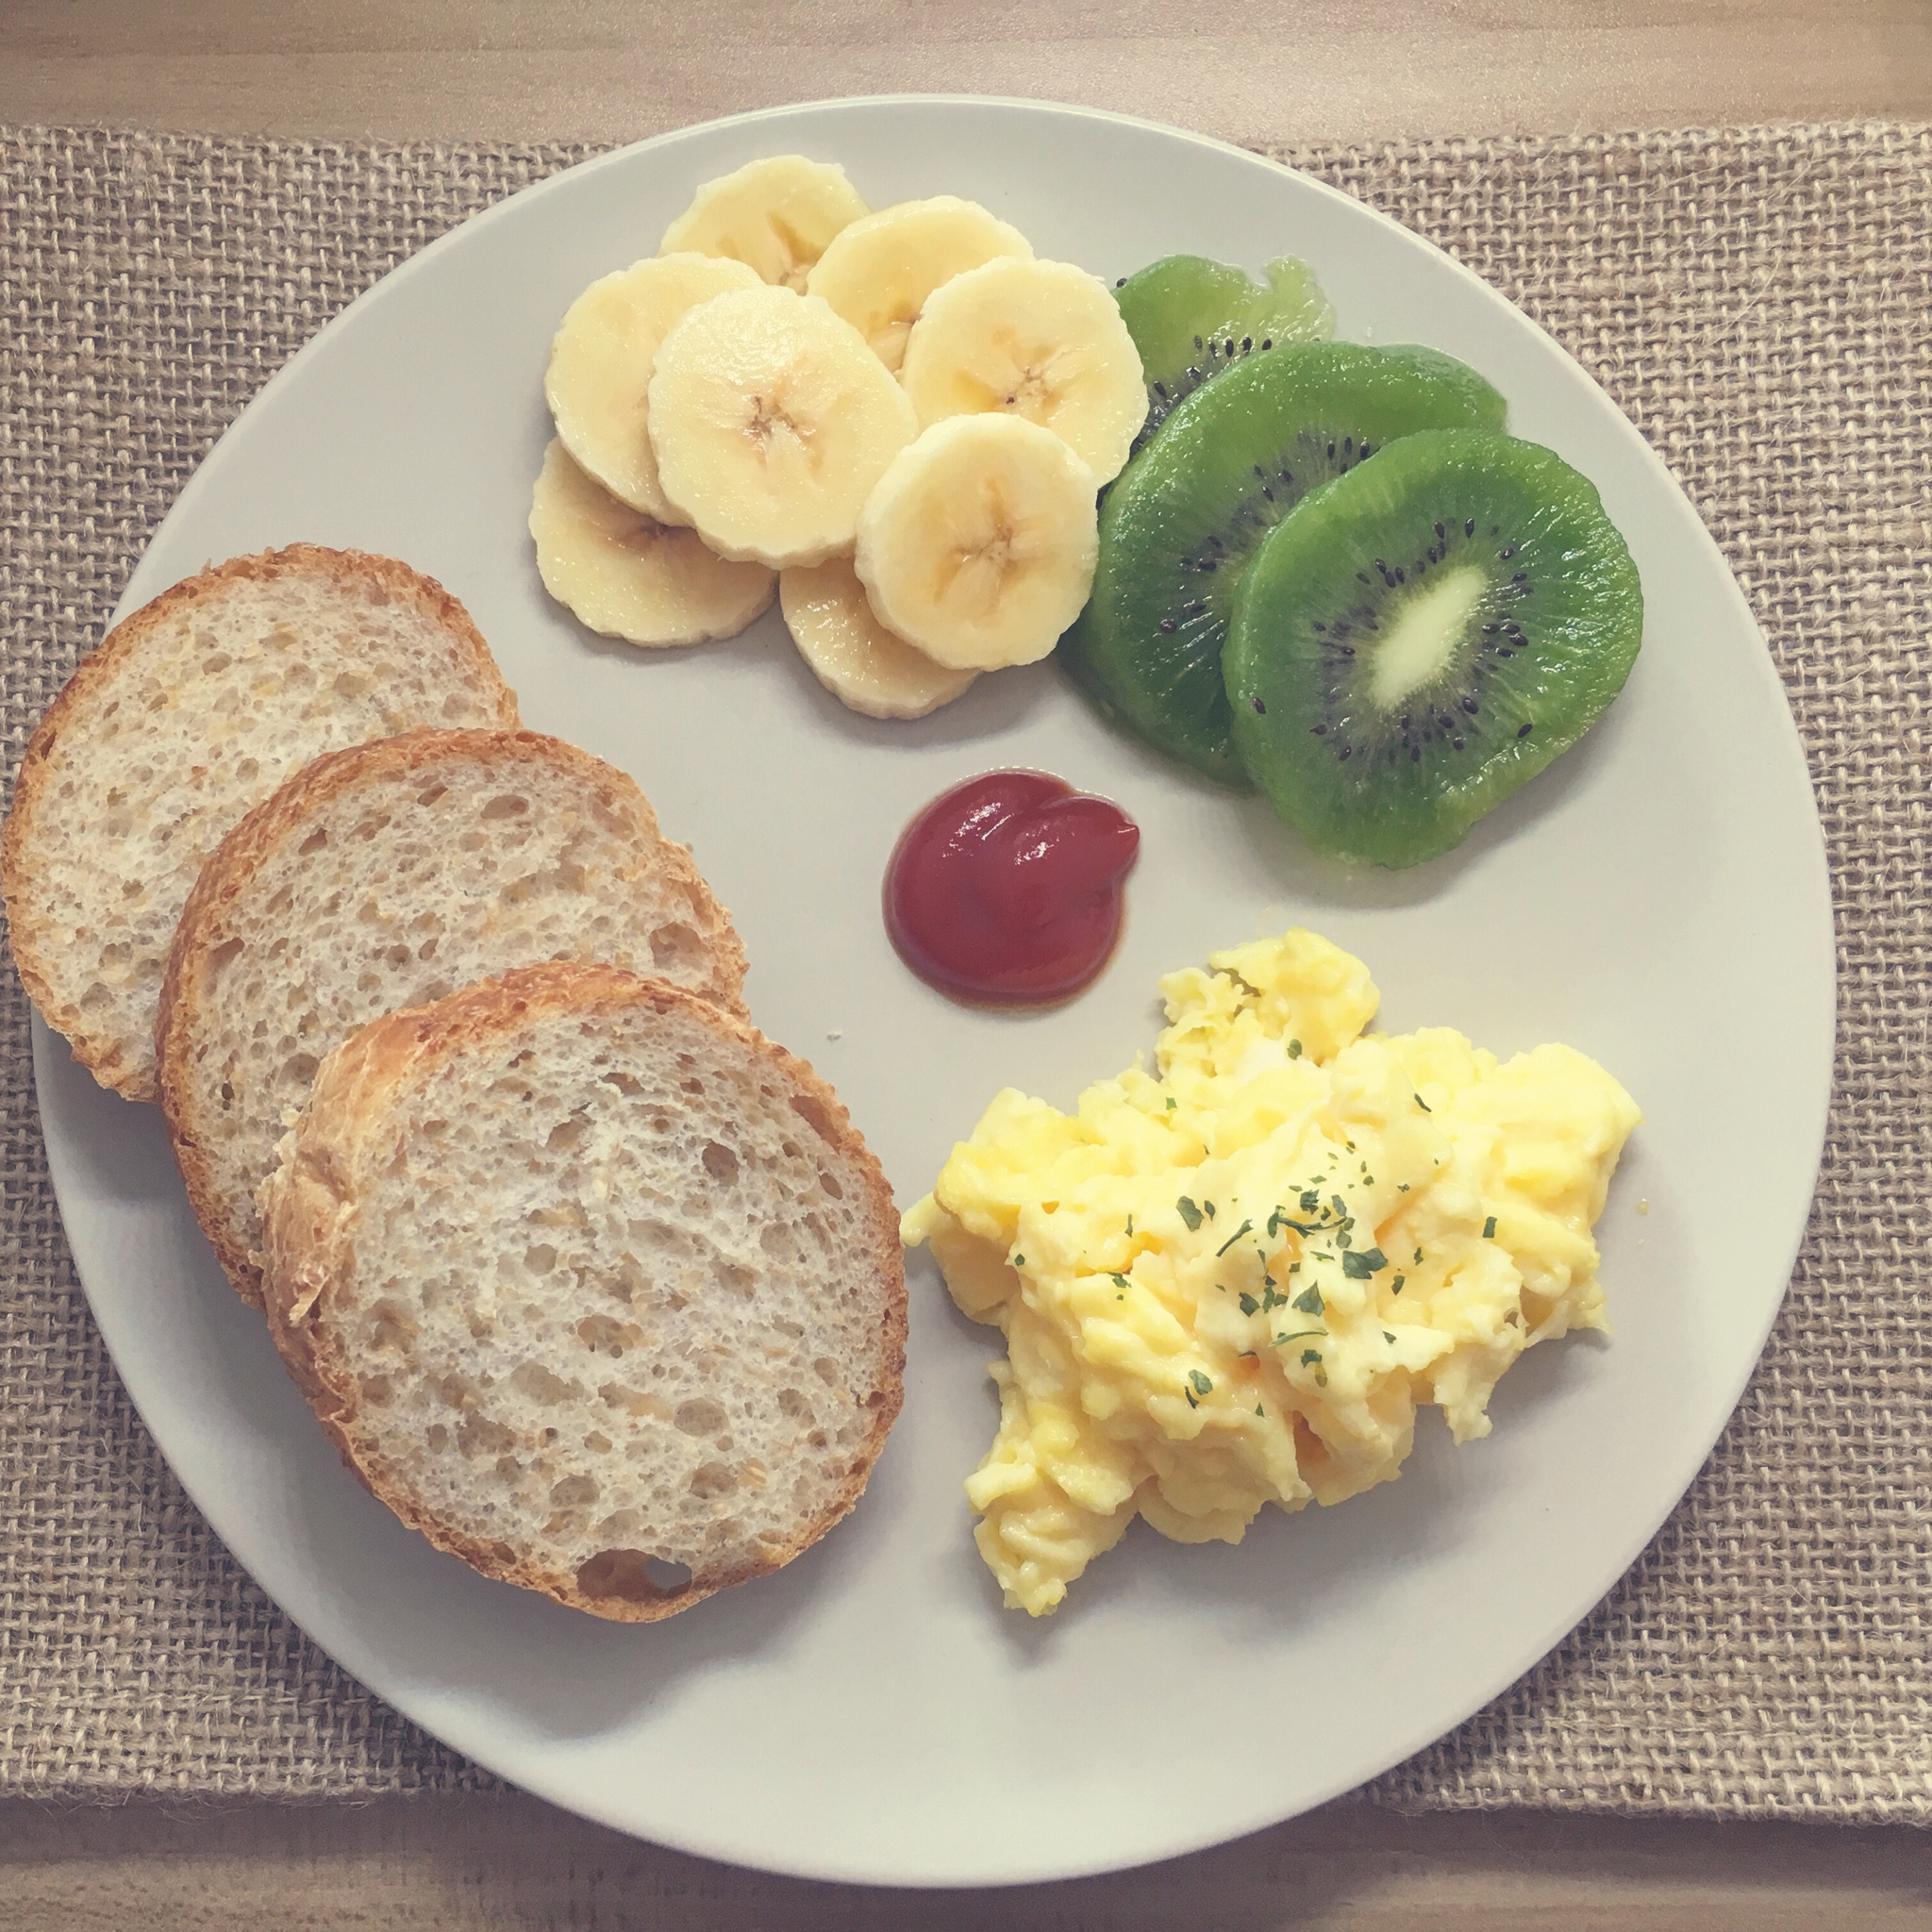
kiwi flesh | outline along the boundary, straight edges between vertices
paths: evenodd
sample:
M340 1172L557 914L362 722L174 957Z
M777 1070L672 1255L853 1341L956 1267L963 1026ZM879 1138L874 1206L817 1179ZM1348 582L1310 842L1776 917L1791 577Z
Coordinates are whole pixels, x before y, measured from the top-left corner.
M1503 435L1447 430L1403 439L1306 499L1262 543L1242 585L1223 664L1241 758L1277 811L1322 853L1394 868L1418 863L1456 846L1473 824L1574 742L1623 688L1641 644L1643 602L1636 565L1591 484L1553 451Z
M1175 406L1208 380L1253 354L1297 341L1324 340L1333 334L1334 314L1308 265L1291 257L1269 261L1259 284L1239 268L1196 256L1180 255L1157 261L1117 285L1116 300L1141 358L1148 392L1148 415L1140 439L1149 439Z
M1355 469L1383 445L1422 429L1503 426L1507 409L1502 396L1475 372L1436 350L1321 342L1289 346L1242 360L1177 406L1159 433L1117 478L1101 506L1097 572L1090 601L1056 654L1103 715L1213 780L1244 790L1250 782L1236 749L1220 658L1242 570L1263 539L1310 491Z

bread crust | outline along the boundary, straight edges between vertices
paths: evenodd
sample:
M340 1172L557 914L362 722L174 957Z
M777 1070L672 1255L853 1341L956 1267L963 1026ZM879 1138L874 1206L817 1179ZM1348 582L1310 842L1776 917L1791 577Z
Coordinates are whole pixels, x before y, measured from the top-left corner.
M529 731L420 729L327 753L304 767L233 826L205 863L184 908L168 957L155 1027L158 1099L192 1209L238 1294L256 1307L262 1301L261 1269L236 1229L229 1204L202 1144L206 1097L194 1075L192 1054L208 987L211 956L226 938L227 916L260 867L307 828L324 808L349 792L459 761L509 774L535 756L579 775L587 786L613 786L628 794L644 825L658 838L664 877L688 891L716 967L708 997L742 1017L741 990L746 965L742 943L685 847L661 839L655 810L630 775L564 741Z
M182 612L222 587L239 580L265 583L294 575L366 585L374 580L445 634L474 669L480 688L496 687L500 725L513 729L519 722L516 699L464 606L439 583L395 559L362 552L299 543L211 566L165 591L112 627L96 649L84 658L39 722L21 758L0 845L0 892L16 965L30 998L48 1024L67 1037L74 1057L104 1085L132 1100L156 1100L158 1089L151 1073L129 1057L129 1041L93 1029L77 1005L60 995L51 957L54 937L32 905L40 821L48 805L47 783L55 746L70 732L82 729L148 640L177 621Z
M908 1321L903 1258L891 1187L833 1090L808 1065L741 1021L678 987L608 967L553 962L521 968L435 1003L374 1021L325 1058L305 1113L282 1142L279 1170L262 1189L265 1309L276 1348L345 1463L403 1522L484 1574L546 1594L558 1602L616 1622L655 1622L792 1560L852 1509L902 1407ZM361 1421L357 1372L330 1321L335 1300L355 1276L358 1169L393 1107L447 1059L508 1037L553 1015L570 1015L587 1023L637 1008L700 1015L703 1024L753 1049L808 1103L802 1116L864 1178L868 1252L852 1257L880 1314L869 1431L843 1481L821 1510L765 1557L696 1573L676 1593L641 1599L586 1594L573 1572L521 1558L505 1543L489 1543L421 1507Z

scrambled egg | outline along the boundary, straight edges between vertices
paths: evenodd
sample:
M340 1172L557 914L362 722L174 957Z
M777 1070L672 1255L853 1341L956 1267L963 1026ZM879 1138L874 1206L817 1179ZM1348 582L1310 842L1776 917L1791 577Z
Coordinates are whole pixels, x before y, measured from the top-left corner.
M1457 1443L1488 1434L1487 1402L1499 1377L1526 1347L1575 1328L1607 1328L1591 1229L1638 1108L1614 1078L1574 1049L1547 1044L1503 1064L1450 1029L1364 1035L1380 1001L1363 964L1314 934L1297 929L1166 977L1157 1079L1137 1066L1085 1091L1072 1116L1012 1090L1000 1092L902 1226L907 1244L928 1243L961 1310L1006 1332L1008 1358L992 1366L1003 1415L994 1446L966 1486L981 1551L1011 1606L1042 1615L1138 1516L1178 1541L1239 1541L1263 1505L1333 1504L1396 1475L1411 1445L1417 1404L1441 1406Z

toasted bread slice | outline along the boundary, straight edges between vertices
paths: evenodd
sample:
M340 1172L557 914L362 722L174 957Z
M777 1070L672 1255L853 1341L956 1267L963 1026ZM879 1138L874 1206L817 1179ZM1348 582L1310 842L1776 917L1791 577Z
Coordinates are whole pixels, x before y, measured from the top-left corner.
M788 1562L846 1513L860 1493L901 1404L907 1299L896 1220L886 1180L834 1094L810 1069L719 1008L674 986L602 967L555 963L525 968L365 1027L329 1056L261 1193L269 1321L284 1358L346 1461L404 1521L480 1570L608 1619L652 1622Z
M204 865L170 949L157 1028L159 1097L192 1203L231 1280L245 1299L259 1303L259 1224L253 1195L274 1167L276 1141L304 1102L320 1058L367 1022L522 965L558 958L598 961L665 978L741 1013L742 945L683 847L662 839L653 808L631 778L582 750L537 733L416 732L328 754L304 768L231 830Z
M152 1039L164 963L178 915L203 861L231 826L302 764L330 749L422 726L516 726L517 704L466 611L440 585L386 558L299 545L223 564L175 587L122 622L78 668L33 733L20 766L0 857L12 952L31 999L99 1081L134 1100L157 1097Z

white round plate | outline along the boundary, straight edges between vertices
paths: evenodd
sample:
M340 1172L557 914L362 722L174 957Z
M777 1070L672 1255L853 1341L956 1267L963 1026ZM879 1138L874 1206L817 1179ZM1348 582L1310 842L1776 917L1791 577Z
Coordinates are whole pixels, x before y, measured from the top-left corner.
M535 726L630 770L732 909L748 950L756 1021L833 1079L908 1206L1002 1084L1065 1103L1152 1045L1158 975L1227 945L1306 923L1369 961L1391 1028L1449 1023L1500 1054L1561 1040L1601 1059L1645 1108L1600 1230L1616 1338L1539 1347L1501 1385L1492 1438L1457 1452L1430 1415L1402 1480L1334 1509L1264 1513L1241 1547L1177 1548L1139 1524L1043 1624L1005 1609L974 1550L960 1485L992 1438L995 1333L958 1318L926 1257L915 1257L906 1410L857 1513L787 1570L656 1627L606 1624L475 1574L400 1526L342 1471L193 1226L156 1114L101 1092L42 1031L35 1056L50 1159L80 1273L123 1379L185 1486L237 1557L322 1647L429 1732L532 1791L614 1826L700 1854L806 1875L922 1885L1031 1880L1118 1868L1231 1838L1327 1800L1430 1742L1528 1670L1611 1588L1690 1482L1740 1393L1783 1293L1816 1175L1832 1057L1834 962L1822 840L1798 740L1762 640L1715 546L1662 466L1602 391L1536 325L1436 249L1342 194L1216 142L1117 117L1021 102L883 98L764 112L662 138L539 184L437 242L350 308L270 383L188 485L128 585L124 612L211 560L298 540L391 553L443 581L472 610ZM946 192L980 200L1054 256L1112 278L1176 250L1247 263L1291 252L1315 265L1347 340L1428 342L1471 362L1507 392L1516 433L1551 444L1595 481L1640 562L1651 617L1627 691L1581 745L1433 865L1351 876L1318 863L1258 805L1216 791L1104 730L1049 663L982 679L961 702L910 726L858 719L816 687L772 614L730 645L650 655L591 638L542 594L524 523L548 428L541 384L552 330L584 284L649 252L697 185L758 156L795 151L841 162L872 205ZM1037 766L1118 800L1143 829L1125 939L1102 980L1062 1011L1003 1017L950 1006L901 968L879 920L881 868L908 815L966 774Z

